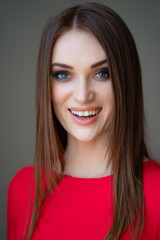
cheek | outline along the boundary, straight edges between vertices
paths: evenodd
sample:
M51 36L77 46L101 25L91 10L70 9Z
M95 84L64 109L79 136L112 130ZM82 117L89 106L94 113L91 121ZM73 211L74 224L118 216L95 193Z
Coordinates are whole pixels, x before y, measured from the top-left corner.
M64 83L56 82L56 81L52 83L51 88L51 97L54 103L56 103L65 102L70 95L72 91L72 87L70 83Z
M113 108L114 106L114 93L112 87L109 89L108 88L107 94L107 98L110 103L112 106Z
M52 82L51 88L50 86L51 100L53 105L54 111L55 114L58 119L59 120L60 120L59 117L58 110L61 103L60 93L60 89L58 89Z
M53 105L54 113L59 122L62 124L63 121L61 120L63 119L62 114L62 109L61 111L62 107L61 108L62 104L62 98L60 97L61 95L60 91L56 88L52 88L51 91L51 100Z
M65 108L67 101L68 97L70 94L69 90L67 86L67 83L66 85L62 83L53 82L51 88L51 98L53 105L54 111L57 118L63 125L64 118L66 117L66 106Z
M104 87L101 89L101 93L100 94L102 98L102 100L105 106L105 102L107 107L111 106L109 107L114 108L114 94L113 87L111 82L109 82L106 87Z
M55 108L59 108L59 107L62 103L64 101L63 99L65 96L65 92L63 87L56 84L52 84L51 89L51 97L53 104Z

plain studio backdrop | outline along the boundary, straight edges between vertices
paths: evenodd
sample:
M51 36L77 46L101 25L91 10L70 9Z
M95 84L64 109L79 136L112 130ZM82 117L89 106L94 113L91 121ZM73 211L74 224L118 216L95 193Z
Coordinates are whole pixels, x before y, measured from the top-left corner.
M24 1L16 0L12 1L6 0L1 1L0 14L1 35L0 40L0 63L1 71L0 87L1 121L0 125L1 147L0 186L0 215L1 219L0 226L0 239L4 240L7 239L6 234L6 214L7 190L9 182L13 176L21 167L32 164L34 153L35 127L35 81L36 63L41 33L47 19L51 16L56 14L60 11L75 4L84 2L86 1L44 0L34 0ZM160 42L160 1L158 0L103 0L98 2L107 5L117 12L125 21L134 37L138 50L142 67L144 96L146 117L146 132L148 145L152 158L160 162L160 142L159 138L160 134L160 113L159 109L160 101Z

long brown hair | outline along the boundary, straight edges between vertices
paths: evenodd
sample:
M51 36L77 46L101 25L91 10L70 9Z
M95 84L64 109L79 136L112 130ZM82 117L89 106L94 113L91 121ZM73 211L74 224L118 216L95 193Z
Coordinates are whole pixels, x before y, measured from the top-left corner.
M143 157L148 155L144 139L144 116L142 87L141 70L138 56L134 40L128 28L121 18L111 9L103 5L96 3L85 3L68 8L55 17L49 20L43 32L40 47L37 66L36 95L36 128L35 155L34 159L36 172L35 195L32 218L29 230L27 234L27 239L30 239L36 226L41 205L46 195L54 189L62 178L65 164L64 153L67 143L66 132L55 117L51 100L50 83L51 57L55 42L65 31L72 29L80 29L92 32L98 40L106 53L108 58L110 73L113 85L115 101L115 111L110 133L110 147L109 145L110 161L112 164L112 172L114 176L114 209L113 220L111 228L105 239L108 240L114 240L118 239L128 226L135 238L142 233L144 221L144 203L143 180ZM136 218L136 229L134 224Z

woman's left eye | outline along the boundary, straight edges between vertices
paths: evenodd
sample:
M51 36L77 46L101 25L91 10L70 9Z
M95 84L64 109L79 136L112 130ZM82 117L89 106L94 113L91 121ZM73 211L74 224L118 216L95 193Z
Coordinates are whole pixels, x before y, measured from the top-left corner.
M103 69L100 69L102 70L95 75L95 76L102 79L106 79L110 78L109 69L107 68Z

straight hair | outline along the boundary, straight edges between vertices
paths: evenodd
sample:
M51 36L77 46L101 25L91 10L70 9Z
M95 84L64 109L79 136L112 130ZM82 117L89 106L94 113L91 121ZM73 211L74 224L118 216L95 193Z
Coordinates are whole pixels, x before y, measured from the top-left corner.
M52 53L55 43L64 32L74 29L88 31L92 33L97 39L106 53L108 58L109 69L114 91L115 109L112 123L110 127L109 142L109 160L108 167L111 162L113 177L113 195L114 199L113 206L113 217L111 227L104 240L116 240L123 234L128 226L133 239L142 235L144 223L144 202L143 179L143 157L149 157L144 138L144 114L142 84L141 69L138 55L135 43L131 34L128 28L122 19L112 10L104 5L92 2L76 5L63 11L55 17L51 18L47 23L42 34L37 65L36 88L36 132L34 162L35 174L35 195L31 222L27 221L24 237L29 240L34 232L38 219L41 205L47 195L53 191L61 180L63 175L65 164L64 154L67 143L67 134L55 116L51 99L51 59Z

